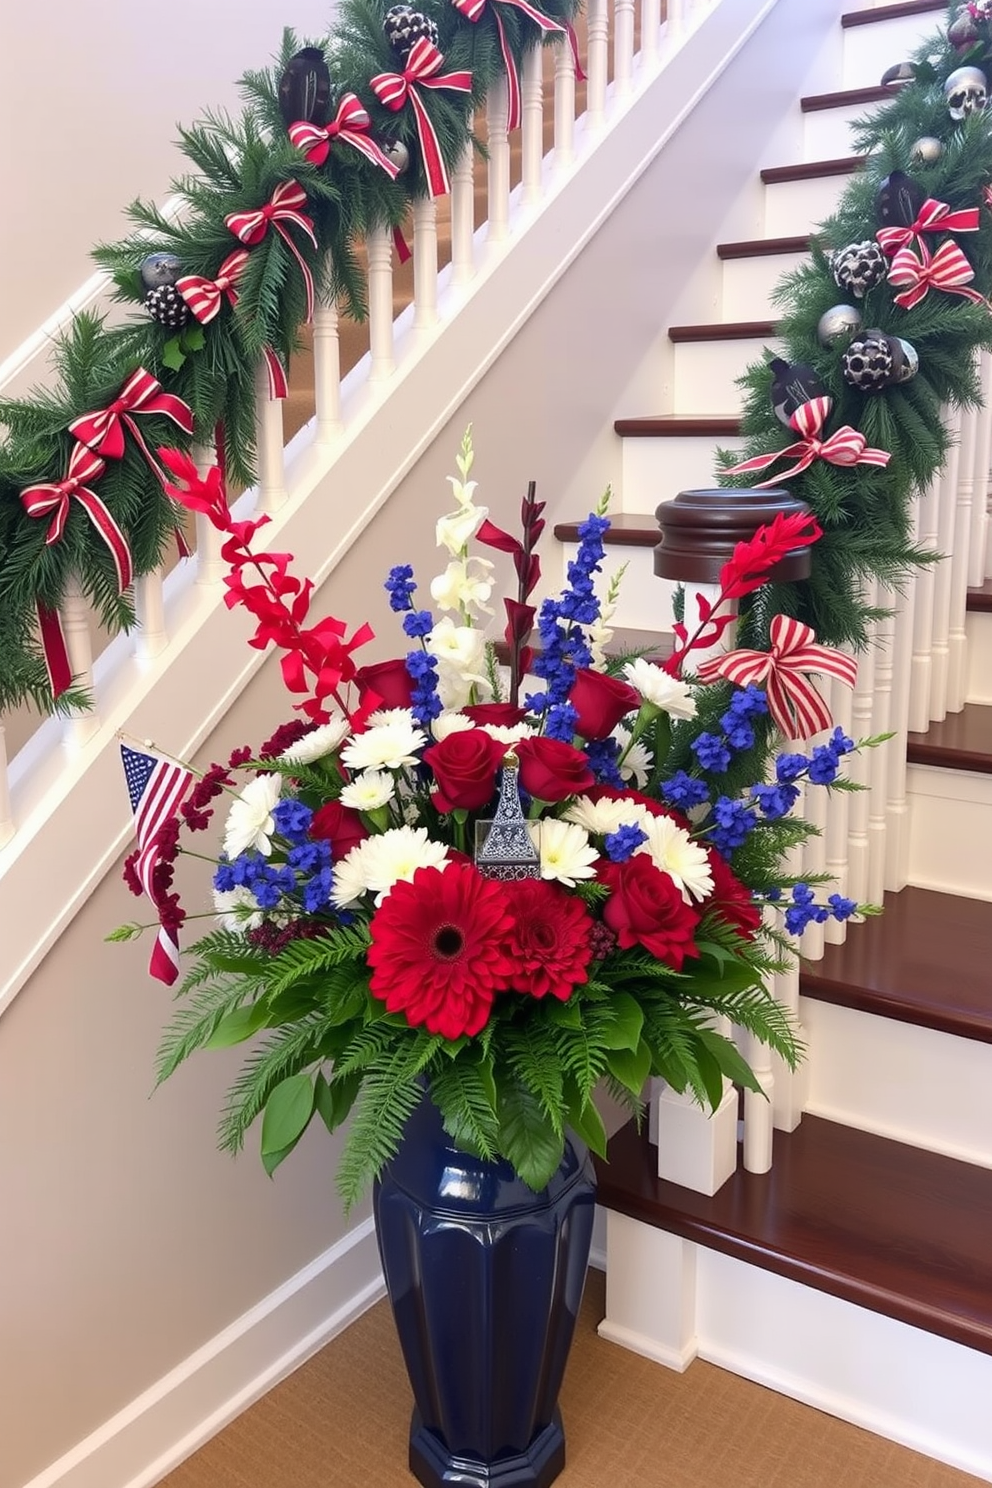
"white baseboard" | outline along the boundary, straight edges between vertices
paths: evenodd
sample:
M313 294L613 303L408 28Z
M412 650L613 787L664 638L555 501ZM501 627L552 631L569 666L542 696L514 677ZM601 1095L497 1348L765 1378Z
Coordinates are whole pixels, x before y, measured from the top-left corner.
M369 1218L208 1342L32 1480L23 1488L151 1488L246 1408L303 1363L385 1293L372 1220Z
M660 1364L676 1372L683 1373L697 1356L697 1350L692 1346L676 1349L626 1327L610 1322L608 1318L600 1322L597 1329L598 1336Z

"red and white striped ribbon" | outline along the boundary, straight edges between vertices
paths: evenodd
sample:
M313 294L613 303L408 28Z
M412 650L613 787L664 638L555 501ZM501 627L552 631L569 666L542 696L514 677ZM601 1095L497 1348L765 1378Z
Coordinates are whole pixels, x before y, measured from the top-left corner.
M91 489L89 483L97 481L107 468L104 460L82 444L73 445L64 480L31 486L21 491L21 502L28 516L35 518L51 517L45 540L45 546L52 546L62 540L73 499L78 502L107 546L115 566L119 592L123 592L132 582L133 564L128 544L123 532L101 498Z
M521 99L519 74L500 13L500 5L507 5L520 11L546 33L566 33L566 26L544 14L526 0L492 0L492 10L505 68L508 90L508 129L512 130L519 126L521 114ZM474 24L479 22L485 14L491 0L453 0L454 7L465 19ZM578 57L576 52L577 76L582 72L578 65Z
M864 464L885 467L891 458L889 452L868 447L864 436L849 426L844 425L826 440L821 440L818 436L832 408L832 400L825 395L801 405L790 417L791 427L802 436L800 440L780 450L757 456L728 468L724 473L739 474L766 469L777 460L799 456L796 464L789 469L758 483L754 489L776 485L802 472L818 458L842 467Z
M413 107L424 166L430 192L433 197L448 194L449 179L437 136L418 89L422 87L448 90L466 94L471 92L472 74L464 70L443 74L439 71L444 62L443 55L426 37L421 37L413 44L403 73L383 73L371 78L370 86L381 104L396 113L409 102Z
M326 125L320 125L307 121L299 121L290 126L288 132L291 143L303 151L309 161L318 166L324 164L336 139L353 147L382 169L394 180L399 169L384 153L378 144L370 137L371 121L369 114L355 94L348 92L343 95L334 120Z
M923 233L950 232L969 232L978 230L980 213L979 207L952 211L948 205L929 197L921 207L914 222L908 226L894 226L881 228L876 233L877 241L887 255L892 255L901 248L910 247Z
M240 241L249 247L257 245L264 239L270 225L278 232L298 262L304 281L307 305L307 321L312 320L315 301L314 283L310 269L288 230L288 226L295 226L305 233L315 248L318 247L312 219L302 210L307 201L305 190L296 181L290 180L281 183L276 187L269 202L256 209L228 214L224 219L227 227Z
M175 287L185 301L194 317L202 324L208 324L220 311L225 295L232 308L237 302L236 284L248 262L248 250L243 248L234 251L221 263L216 279L193 275L186 275L177 279Z
M932 255L922 238L919 243L921 257L917 258L910 248L902 248L895 253L887 277L889 283L896 287L905 286L900 293L894 296L895 303L909 310L924 299L931 287L949 294L959 295L973 302L984 303L984 297L977 291L966 287L974 277L974 270L959 246L948 238Z
M742 649L700 662L697 675L706 684L723 677L741 688L755 683L765 688L770 715L785 739L804 739L828 727L832 721L829 709L806 674L812 672L832 675L853 689L857 678L857 661L837 650L816 643L815 631L795 618L779 615L771 621L769 652Z
M126 380L115 399L105 408L82 415L70 423L69 430L80 442L107 459L122 459L125 449L125 427L129 429L151 460L134 419L135 415L159 414L170 419L186 434L191 436L193 431L192 413L187 404L177 396L163 392L160 383L144 368L138 367Z

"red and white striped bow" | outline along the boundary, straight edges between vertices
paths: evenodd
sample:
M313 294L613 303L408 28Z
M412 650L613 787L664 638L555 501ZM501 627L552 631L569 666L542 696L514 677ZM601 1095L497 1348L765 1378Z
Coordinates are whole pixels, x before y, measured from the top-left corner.
M984 303L984 297L977 291L966 287L974 277L974 270L960 248L951 240L945 241L932 255L924 242L920 240L920 259L908 248L902 248L895 253L887 277L889 283L896 287L905 286L894 298L895 303L908 310L924 299L931 287L949 294L960 295L973 302Z
M818 437L832 407L832 400L824 395L801 405L790 417L791 427L802 436L800 440L780 450L757 456L729 468L723 473L736 474L766 469L777 460L799 456L797 463L789 469L758 483L755 489L773 486L802 472L818 458L841 467L863 464L886 466L891 456L889 452L868 447L864 435L849 426L843 426L824 441Z
M952 211L948 205L930 197L921 206L915 220L911 225L884 227L876 232L877 241L887 255L893 255L898 249L911 246L915 240L925 233L947 232L969 232L978 230L980 212L978 207Z
M505 4L520 11L545 33L566 33L566 26L544 14L525 0L492 0L491 12L495 23L506 74L508 90L508 129L513 130L520 125L521 103L519 74L500 13L500 6ZM478 23L486 13L491 0L453 0L454 8L471 23ZM577 78L581 74L577 53L573 44L573 52L577 66Z
M325 162L335 139L351 145L394 179L398 173L398 168L384 153L377 143L370 137L371 121L369 114L355 94L348 92L343 95L335 119L326 125L320 125L307 121L300 121L290 125L288 132L291 143L303 151L312 164L319 166Z
M700 662L697 674L700 680L709 683L723 677L741 688L750 684L762 685L766 692L769 712L784 739L804 739L830 726L831 714L820 694L805 675L810 672L830 674L853 688L857 678L857 661L836 650L817 644L814 631L808 625L779 614L771 622L769 652L742 649Z
M299 264L305 285L307 305L307 321L312 320L315 298L313 278L310 269L288 231L288 225L296 226L305 233L315 248L318 247L312 219L302 210L307 201L305 190L296 181L290 180L281 183L276 187L269 202L257 209L229 214L224 219L227 227L240 241L250 247L264 240L270 224L279 233Z
M186 302L195 318L204 325L214 319L220 311L225 294L232 308L237 302L236 284L248 261L248 250L243 248L234 251L221 263L216 280L194 275L181 276L176 282L176 288Z
M186 403L174 395L163 392L160 384L146 369L138 367L126 380L114 401L105 408L82 415L70 423L69 430L80 442L107 459L122 459L125 449L125 427L129 429L150 461L151 457L134 420L135 415L162 415L173 421L186 435L192 435L193 423L191 411Z
M437 136L418 90L422 87L471 93L472 76L469 70L440 74L439 70L443 65L443 54L425 37L420 37L412 46L403 73L383 73L372 78L370 85L380 103L396 113L409 102L413 108L430 194L435 197L448 193L449 179Z

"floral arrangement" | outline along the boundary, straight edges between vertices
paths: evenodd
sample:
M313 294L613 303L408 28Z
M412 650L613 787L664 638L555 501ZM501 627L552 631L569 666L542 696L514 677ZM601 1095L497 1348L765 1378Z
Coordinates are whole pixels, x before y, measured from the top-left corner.
M504 1157L537 1190L560 1164L567 1126L602 1154L606 1135L592 1095L600 1082L635 1112L651 1074L715 1107L726 1078L757 1090L757 1081L717 1019L751 1031L793 1065L801 1053L789 1017L763 984L809 921L850 916L854 903L782 873L785 853L811 829L789 815L802 786L837 786L841 758L855 746L839 729L808 753L776 753L779 726L795 736L797 713L822 726L809 670L833 670L853 681L853 663L800 634L770 652L733 651L693 670L694 658L719 639L787 552L820 536L812 516L781 516L733 552L715 605L696 595L698 626L679 622L669 658L609 655L616 586L599 595L606 502L586 521L564 593L536 604L543 506L528 489L518 538L496 526L477 502L470 435L465 435L452 484L455 507L436 523L446 566L429 584L433 608L421 608L411 567L393 567L385 584L409 649L394 660L359 666L355 654L373 635L329 617L307 627L312 585L290 573L290 556L254 548L265 519L235 521L216 468L201 478L186 455L162 449L176 501L206 514L223 533L228 604L247 607L258 623L251 645L276 648L299 715L253 752L245 747L199 776L173 762L125 751L140 843L124 870L133 892L150 894L160 917L153 971L174 980L183 910L171 883L181 830L205 830L221 796L230 802L212 878L218 924L193 947L177 1015L161 1046L160 1080L197 1049L254 1040L221 1120L221 1145L236 1151L259 1115L263 1164L273 1172L317 1115L331 1131L351 1116L337 1181L351 1204L390 1157L426 1084L453 1140L486 1158ZM495 567L473 544L511 556L517 581L501 643L487 636Z

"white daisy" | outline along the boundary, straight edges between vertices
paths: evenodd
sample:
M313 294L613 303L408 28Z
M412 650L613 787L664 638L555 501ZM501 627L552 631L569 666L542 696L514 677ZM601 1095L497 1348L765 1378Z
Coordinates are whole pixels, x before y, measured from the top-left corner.
M694 718L698 707L687 683L668 674L659 666L641 657L625 665L624 674L629 683L638 691L645 700L676 718L689 719Z
M340 797L342 804L362 812L371 812L387 804L395 796L395 783L391 775L382 771L368 770L357 776L341 790Z
M613 737L619 742L621 758L619 765L621 777L626 781L632 781L636 789L643 789L647 784L653 762L653 755L643 741L639 740L630 746L631 730L621 723L613 732Z
M620 798L602 798L594 802L588 796L580 796L571 802L564 813L565 819L579 825L592 835L604 836L616 832L621 825L637 825L650 816L646 808L639 803Z
M637 853L647 852L656 867L670 876L688 904L691 898L702 900L712 892L714 885L707 852L669 817L650 816L640 823L648 839L636 849Z
M264 917L263 913L251 891L246 886L238 885L228 891L213 889L213 899L219 922L224 929L238 933L244 933L261 925Z
M377 709L369 715L366 721L367 727L374 727L406 723L412 726L413 722L412 710L408 708Z
M274 773L264 773L251 779L232 804L225 824L224 853L232 860L251 847L266 856L272 853L271 835L274 830L273 809L280 798L283 777Z
M535 737L536 729L524 722L511 726L483 723L481 726L492 738L498 742L510 745L526 738Z
M280 763L303 765L320 759L333 752L349 734L351 726L348 720L342 716L335 716L328 722L312 730L282 752L278 757Z
M453 711L445 711L440 714L431 722L431 731L436 741L440 742L452 734L469 730L476 726L468 716L462 713Z
M342 750L341 758L350 771L387 769L395 770L416 764L418 752L427 744L427 735L413 724L412 717L406 710L396 710L400 715L396 720L371 727L361 734L353 736Z
M365 854L363 870L368 889L377 895L376 903L380 902L397 881L411 879L418 868L426 866L442 867L447 863L448 845L430 839L426 827L403 826L369 838L362 844Z
M590 843L588 833L579 825L554 818L547 819L529 824L531 836L540 854L542 878L559 882L574 889L577 880L593 878L595 870L592 866L600 855Z

